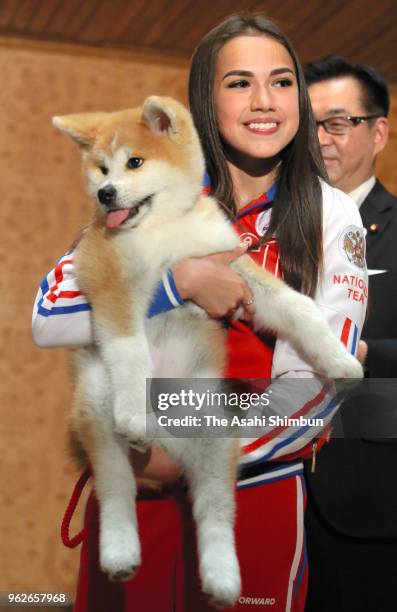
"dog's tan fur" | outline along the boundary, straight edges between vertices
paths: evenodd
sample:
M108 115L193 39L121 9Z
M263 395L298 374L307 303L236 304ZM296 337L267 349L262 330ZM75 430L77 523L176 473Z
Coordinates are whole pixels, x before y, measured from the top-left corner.
M82 290L90 299L97 318L112 327L116 335L128 336L134 333L133 308L133 295L125 290L125 284L129 280L119 263L117 247L106 233L106 230L103 225L103 220L97 218L92 225L90 230L84 237L79 246L80 261L84 261L84 265L78 265L77 272L80 285ZM97 252L101 252L101 258L97 257ZM121 295L125 296L123 300L119 300Z

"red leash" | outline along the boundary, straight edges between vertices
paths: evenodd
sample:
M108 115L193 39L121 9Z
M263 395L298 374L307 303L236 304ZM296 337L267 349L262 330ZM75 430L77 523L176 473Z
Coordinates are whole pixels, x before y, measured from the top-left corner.
M76 535L71 539L69 535L70 524L84 487L91 475L91 471L87 469L80 477L75 486L67 507L62 521L61 530L61 536L63 544L67 547L74 548L78 546L85 538L87 534L87 530L85 527Z

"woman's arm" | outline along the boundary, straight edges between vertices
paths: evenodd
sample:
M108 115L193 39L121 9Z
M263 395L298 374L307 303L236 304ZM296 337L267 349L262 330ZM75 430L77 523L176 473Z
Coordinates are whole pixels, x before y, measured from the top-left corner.
M140 486L152 488L160 488L166 485L174 483L180 479L182 475L182 469L179 464L175 463L162 449L152 444L145 453L139 452L135 450L130 450L130 459L134 468L134 473Z
M242 303L250 300L251 294L248 287L239 275L229 267L230 262L245 252L245 247L240 247L232 251L201 258L188 258L175 265L173 272L169 271L164 274L148 312L149 318L183 304L184 300L191 299L208 312L210 316L217 318L230 315ZM67 254L59 260L57 264L41 282L34 305L32 319L32 329L34 342L41 347L74 347L85 346L93 342L90 306L79 289L76 278L72 254ZM244 306L243 318L249 320L255 310L252 306Z
M33 311L32 322L33 337L36 344L42 347L50 347L57 346L72 347L85 346L93 342L91 315L91 308L85 297L79 289L75 273L73 254L66 255L60 259L54 269L42 280L36 298ZM171 309L184 302L177 289L171 272L166 272L154 296L148 313L149 317Z
M314 300L337 337L343 342L351 354L357 354L359 339L365 316L367 297L367 272L360 259L360 248L357 242L355 252L350 252L345 239L353 227L364 238L361 219L356 205L347 195L326 185L323 189L323 232L324 264L319 279L318 287ZM328 388L327 381L316 375L308 364L304 362L287 341L277 340L273 358L271 409L283 417L294 418L319 419L322 424L304 427L287 426L266 429L262 438L258 440L247 440L243 447L242 463L250 464L256 461L285 458L289 455L298 453L308 445L312 439L317 437L330 422L338 407L333 390Z
M76 279L72 253L68 253L59 260L54 268L42 279L34 304L32 318L32 331L34 342L40 347L75 347L89 345L92 341L92 332L90 310L90 306L78 287Z

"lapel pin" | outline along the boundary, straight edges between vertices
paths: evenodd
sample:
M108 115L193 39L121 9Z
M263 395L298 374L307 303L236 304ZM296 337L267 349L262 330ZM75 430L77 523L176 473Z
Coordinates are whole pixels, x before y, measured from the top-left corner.
M379 225L374 223L375 224L371 224L369 228L369 232L372 234L376 234L377 233L379 229Z

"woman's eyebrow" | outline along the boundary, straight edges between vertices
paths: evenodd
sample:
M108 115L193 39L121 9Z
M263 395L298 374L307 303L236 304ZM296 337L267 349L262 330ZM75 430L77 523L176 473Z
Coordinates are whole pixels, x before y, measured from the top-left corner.
M222 79L223 80L228 77L230 76L253 77L254 73L250 71L246 70L232 70L228 72L227 72ZM271 77L272 76L285 73L289 73L293 75L295 75L295 73L291 68L287 67L282 67L274 69L270 72Z
M295 74L294 70L288 67L281 67L273 70L270 73L271 76L280 74L285 73L291 73L292 75L296 75Z
M223 81L226 77L231 76L241 76L252 77L254 76L253 72L245 70L232 70L228 72L227 72L222 79Z

